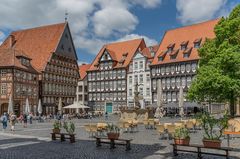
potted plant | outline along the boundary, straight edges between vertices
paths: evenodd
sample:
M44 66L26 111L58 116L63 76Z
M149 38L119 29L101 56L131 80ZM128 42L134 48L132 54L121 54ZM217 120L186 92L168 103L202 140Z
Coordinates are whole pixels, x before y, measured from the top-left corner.
M106 130L107 128L107 135L109 139L118 139L119 138L120 130L121 129L117 128L119 127L113 124L108 124Z
M226 129L228 126L228 120L229 118L226 111L223 117L217 118L212 115L211 115L207 112L205 112L201 114L200 119L201 124L204 131L203 144L206 147L212 147L217 148L221 147L221 142L220 138L222 137L224 129Z
M176 130L175 128L174 136L174 140L175 144L182 145L189 145L190 140L189 131L187 128L177 128Z
M61 127L61 122L56 120L55 122L54 120L53 126L53 130L52 128L53 133L60 133Z
M69 122L64 122L64 125L63 126L67 133L72 134L74 134L75 130L75 124L71 121Z

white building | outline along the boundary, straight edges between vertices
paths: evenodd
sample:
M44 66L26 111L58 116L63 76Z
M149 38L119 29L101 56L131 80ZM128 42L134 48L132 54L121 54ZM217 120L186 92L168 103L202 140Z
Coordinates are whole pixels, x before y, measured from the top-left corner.
M78 82L78 85L76 95L77 102L78 102L84 105L88 105L88 94L87 79L87 75L86 71L88 70L91 65L89 64L81 64L83 65L79 66L79 70L80 78Z
M130 107L134 107L135 86L137 83L138 85L138 92L141 94L138 96L143 97L141 102L140 100L141 107L143 107L151 105L152 103L151 83L150 70L149 66L154 57L156 52L158 48L158 46L154 46L152 47L148 47L143 49L142 51L140 50L136 53L131 62L129 67L129 71L127 77L127 105Z

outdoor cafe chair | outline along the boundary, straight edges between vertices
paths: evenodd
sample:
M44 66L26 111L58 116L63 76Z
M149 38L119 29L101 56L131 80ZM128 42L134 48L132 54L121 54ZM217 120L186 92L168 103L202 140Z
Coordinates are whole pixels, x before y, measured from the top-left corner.
M175 128L183 128L184 126L185 125L181 122L177 122L173 124L177 127Z
M186 122L186 128L190 130L189 131L193 130L194 133L195 131L195 130L193 121L190 120Z
M167 125L168 138L171 139L172 139L173 135L174 135L176 126L172 124L173 125Z
M168 125L172 125L172 123L164 123L164 127L166 130Z
M155 123L154 119L149 119L149 127L153 129L155 129Z
M90 138L92 132L91 129L90 125L88 124L89 125L84 125L85 130L89 135Z
M148 119L144 119L146 120L143 120L143 123L146 129L150 128L149 127L149 124Z
M163 138L165 133L165 129L163 124L157 124L156 127L158 134L159 132L160 138Z

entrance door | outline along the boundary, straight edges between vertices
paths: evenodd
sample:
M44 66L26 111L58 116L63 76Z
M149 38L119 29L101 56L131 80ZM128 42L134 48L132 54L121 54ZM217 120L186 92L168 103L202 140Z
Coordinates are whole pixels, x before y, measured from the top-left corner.
M106 112L108 113L112 113L113 112L112 103L106 103Z
M3 103L1 106L0 114L2 115L5 111L7 114L8 110L8 103Z

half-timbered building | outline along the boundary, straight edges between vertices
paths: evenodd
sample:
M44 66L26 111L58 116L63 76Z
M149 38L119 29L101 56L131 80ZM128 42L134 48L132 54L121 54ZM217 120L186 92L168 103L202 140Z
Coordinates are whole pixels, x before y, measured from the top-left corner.
M4 112L8 112L8 108L9 100L11 100L13 104L13 112L18 115L24 112L26 104L26 99L28 99L30 107L30 112L34 112L36 109L38 98L38 72L32 67L31 62L31 58L30 58L20 50L15 50L12 46L11 42L8 49L0 49L0 105L0 114L3 114Z
M193 79L197 72L196 71L198 64L199 59L198 50L202 45L207 38L215 38L214 30L214 26L218 23L218 19L213 20L197 24L195 24L166 31L166 32L161 42L158 50L151 65L151 69L152 89L153 102L157 102L157 84L159 79L162 83L163 95L163 99L168 107L178 107L179 91L180 86L182 86L184 91L183 95L186 95L187 91L190 86ZM185 99L185 108L188 107L197 107L197 103L190 103Z
M14 37L14 47L15 49L23 51L28 57L32 59L32 66L40 73L39 90L39 97L42 101L43 109L43 113L56 113L59 99L61 98L64 105L72 104L76 95L76 89L79 76L77 60L77 57L71 34L68 23L63 23L45 26L12 32L8 38L4 41L0 48L7 48L10 36Z
M143 39L136 39L122 42L117 42L109 44L104 45L94 60L87 72L88 76L88 87L89 93L88 91L89 105L96 111L106 111L112 113L118 111L120 107L127 107L127 73L129 69L129 65L133 57L138 50L142 50L146 47L145 43Z

